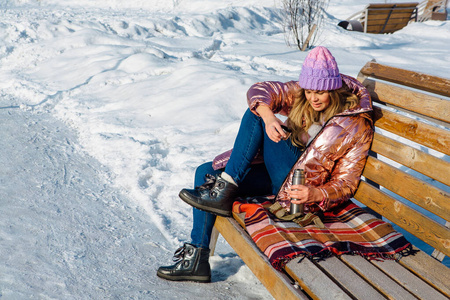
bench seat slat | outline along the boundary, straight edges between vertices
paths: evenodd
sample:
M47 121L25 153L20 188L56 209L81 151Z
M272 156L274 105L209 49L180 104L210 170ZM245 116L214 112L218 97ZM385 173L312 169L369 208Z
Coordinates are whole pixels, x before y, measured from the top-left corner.
M396 282L389 277L372 264L366 259L360 256L356 255L342 255L340 258L356 272L384 294L387 298L392 299L404 300L409 299L413 297L410 293Z
M410 140L440 152L447 155L450 155L450 136L447 130L433 126L417 120L414 120L405 116L378 107L374 107L374 117L376 127L383 129Z
M369 155L365 168L363 172L363 176L404 198L414 203L440 217L444 219L450 219L450 194L440 189L430 185L426 182L404 172L390 165Z
M433 286L437 289L447 297L450 298L450 269L441 263L424 252L420 251L413 255L403 257L399 262L401 264L415 274L420 277L429 284Z
M347 294L312 262L308 259L304 259L299 262L300 259L294 259L287 264L285 268L286 272L294 279L298 282L301 287L314 299L353 299Z
M430 286L410 272L406 269L397 267L400 265L397 262L388 260L382 261L373 260L372 263L392 278L398 282L411 293L418 297L420 299L447 300L448 298Z
M426 241L431 246L446 254L447 256L450 255L450 233L448 228L425 216L420 213L369 184L364 181L361 181L354 198L388 219L397 224L404 229L421 239Z
M450 185L450 176L448 176L448 170L450 170L450 162L445 161L436 157L414 148L377 133L375 133L371 149L372 151L377 153L420 173L424 175L440 182L446 185Z
M242 227L232 218L217 217L215 224L215 226L222 235L255 275L275 298L286 299L309 299L299 289L295 289L286 275L274 269L269 262L267 258L257 247Z
M323 273L319 267L318 267L308 259L302 259L298 258L289 262L285 268L286 273L294 279L299 285L303 289L311 296L312 295L318 299L322 299L326 295L333 295L333 299L349 299L347 295L342 292L341 288L332 281L328 276ZM245 219L245 213L237 214L233 213L234 218L241 227L245 229L244 217ZM309 280L313 275L318 285L311 285L310 282L305 280L305 279ZM326 286L327 293L323 295L324 286ZM246 232L246 236L250 239L250 238ZM308 282L308 284L304 283Z
M378 291L357 274L350 268L335 256L326 259L317 261L316 264L318 265L352 295L359 299L385 299L385 297Z

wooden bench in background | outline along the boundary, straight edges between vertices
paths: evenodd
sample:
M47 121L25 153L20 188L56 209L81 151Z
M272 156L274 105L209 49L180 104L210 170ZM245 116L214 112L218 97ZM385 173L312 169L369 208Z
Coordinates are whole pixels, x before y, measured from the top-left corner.
M374 116L376 131L370 154L363 173L364 179L360 184L354 198L367 207L436 249L431 256L421 250L413 256L405 256L399 261L385 261L369 260L357 255L333 256L321 261L295 259L288 263L283 272L277 271L270 265L267 258L255 245L243 227L242 216L236 215L232 218L217 217L215 227L241 258L276 299L431 299L450 299L450 269L440 262L450 254L450 194L449 189L450 171L450 79L446 79L382 65L375 62L368 62L361 70L358 78L370 91L374 104Z
M403 28L412 21L417 21L418 13L418 2L413 2L411 3L392 3L370 4L363 10L347 18L347 21L353 20L359 22L363 32L366 33L373 33L377 34L384 33L392 33Z

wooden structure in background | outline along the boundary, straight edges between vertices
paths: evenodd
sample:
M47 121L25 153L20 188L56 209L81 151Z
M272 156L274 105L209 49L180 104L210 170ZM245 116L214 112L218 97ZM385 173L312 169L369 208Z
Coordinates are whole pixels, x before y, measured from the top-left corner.
M447 20L447 6L448 0L426 0L422 2L421 2L418 7L418 15L419 13L418 21L421 22L429 20L436 20L443 21Z
M218 217L215 227L276 299L450 299L450 269L438 261L450 255L450 195L449 191L450 175L450 164L448 158L450 154L450 80L425 74L391 67L369 61L361 70L358 78L370 91L374 104L374 120L377 128L370 154L363 173L365 180L361 182L354 198L371 209L436 249L433 253L434 258L420 251L416 255L404 257L399 261L371 261L359 256L344 255L331 257L321 261L295 259L287 264L283 273L272 268L267 258L255 245L245 230L242 216L236 215L232 218Z
M379 34L384 33L392 33L403 28L411 22L413 21L417 21L418 11L418 2L414 2L410 3L399 3L377 4L370 4L363 10L354 14L347 19L347 21L351 20L355 20L361 23L364 33L371 33Z

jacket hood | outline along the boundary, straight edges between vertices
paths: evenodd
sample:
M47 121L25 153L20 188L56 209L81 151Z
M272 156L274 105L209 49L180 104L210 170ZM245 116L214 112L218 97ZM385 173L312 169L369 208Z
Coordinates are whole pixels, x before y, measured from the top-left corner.
M369 112L373 111L372 100L368 91L359 81L354 78L347 75L341 74L343 80L354 94L359 97L359 104L356 108L348 109L336 115L339 116L345 116L363 113Z
M359 114L363 114L362 116L369 120L372 125L374 120L372 120L371 113L373 110L371 96L367 90L359 81L352 77L347 75L341 74L343 80L348 87L349 87L353 94L357 95L360 101L359 105L353 109L349 109L334 116L346 116Z

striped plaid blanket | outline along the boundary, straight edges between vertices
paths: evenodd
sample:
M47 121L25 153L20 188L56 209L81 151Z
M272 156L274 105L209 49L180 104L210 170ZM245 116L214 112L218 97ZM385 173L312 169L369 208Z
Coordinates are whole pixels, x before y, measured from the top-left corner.
M393 259L397 260L412 252L412 245L406 240L402 234L394 230L390 224L375 217L350 201L332 212L324 212L320 218L324 226L317 226L313 224L302 227L293 222L280 220L265 209L270 202L260 204L252 203L234 202L233 211L237 213L245 213L245 225L248 233L259 248L268 258L274 268L281 270L287 262L297 257L325 258L333 254L339 255L344 254L357 254L373 258Z

